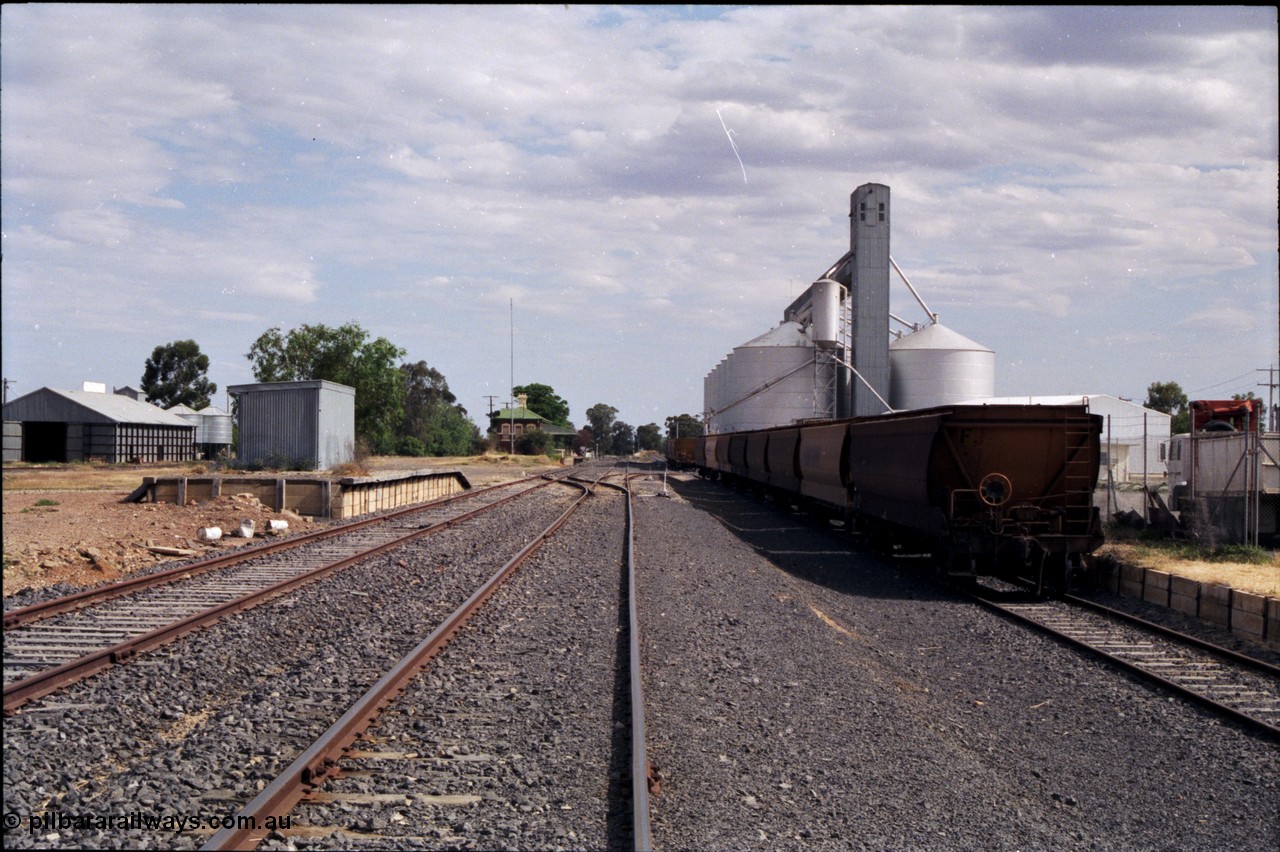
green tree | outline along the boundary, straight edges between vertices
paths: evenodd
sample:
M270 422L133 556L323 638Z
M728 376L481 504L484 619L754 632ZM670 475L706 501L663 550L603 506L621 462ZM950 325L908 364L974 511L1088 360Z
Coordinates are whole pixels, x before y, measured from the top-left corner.
M434 411L427 423L424 438L428 455L437 456L449 456L470 455L482 451L484 442L478 427L467 415L466 411L462 406L441 406Z
M265 331L252 345L246 356L252 364L255 380L262 382L326 380L355 388L355 430L357 439L365 441L373 452L386 454L396 452L397 429L404 415L405 378L395 364L406 352L384 338L369 340L369 333L353 321L334 329L324 325L304 325L283 335L278 326Z
M663 440L661 428L655 423L651 423L636 428L636 442L640 450L650 450L661 451L663 448Z
M595 437L603 439L612 435L613 425L619 410L604 403L599 403L586 410L588 425Z
M1187 396L1177 382L1154 382L1148 386L1148 396L1144 407L1171 415L1171 433L1176 434L1189 432L1190 420Z
M517 438L515 445L516 452L523 455L545 455L552 443L552 437L539 429L532 429Z
M465 408L456 404L456 398L449 390L446 379L440 372L423 361L412 364L401 364L400 369L404 379L404 417L397 430L401 454L409 455L454 456L474 453L480 437L478 427L469 419ZM420 446L421 452L411 452Z
M610 438L610 452L615 455L629 455L636 451L636 439L635 430L628 424L622 421L614 421L611 427Z
M568 402L556 394L553 388L544 384L534 383L513 388L513 395L525 394L527 398L526 407L530 410L556 425L568 428L573 428L569 419L570 407Z
M146 393L146 400L163 408L168 408L180 403L198 411L209 405L211 396L217 391L217 385L208 380L209 357L201 353L199 346L194 340L181 340L156 347L145 363L140 387Z
M666 435L667 439L697 437L704 434L704 425L699 417L684 413L679 415L667 417L665 421L666 429Z

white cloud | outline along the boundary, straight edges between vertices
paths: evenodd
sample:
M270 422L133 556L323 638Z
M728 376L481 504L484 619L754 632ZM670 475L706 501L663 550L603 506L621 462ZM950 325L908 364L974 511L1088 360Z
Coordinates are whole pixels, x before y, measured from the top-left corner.
M867 180L893 187L894 255L944 321L1020 366L997 380L1003 392L1034 392L1108 374L1128 394L1172 375L1168 354L1127 351L1122 363L1060 358L1059 328L1111 340L1146 340L1151 328L1191 330L1275 311L1277 145L1276 22L1268 9L751 7L694 12L684 7L140 7L7 5L1 11L5 371L72 381L67 358L43 359L44 350L87 329L129 328L113 367L130 380L159 338L196 337L217 364L234 371L255 334L274 324L359 321L375 335L403 329L410 357L445 367L452 389L475 411L477 388L505 385L507 366L493 351L513 298L526 330L523 363L570 383L556 389L578 409L603 400L627 410L698 410L701 378L730 348L775 324L784 306L848 246L848 192ZM593 326L603 328L591 362L650 364L652 382L628 382L625 401L609 373L559 363L585 347ZM1265 324L1221 366L1190 358L1176 369L1241 373L1276 357Z

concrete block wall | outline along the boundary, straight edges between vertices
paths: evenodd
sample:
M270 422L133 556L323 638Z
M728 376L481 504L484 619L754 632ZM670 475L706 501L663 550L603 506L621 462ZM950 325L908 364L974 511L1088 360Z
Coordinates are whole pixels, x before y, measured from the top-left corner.
M1110 563L1101 565L1100 586L1122 596L1138 598L1156 605L1165 606L1221 627L1241 637L1280 649L1280 599L1241 591L1219 584L1203 583L1165 572L1131 565Z
M339 480L340 490L334 501L333 517L344 519L441 498L470 488L470 484L460 471L421 472L378 478L346 478Z
M229 476L144 478L143 486L148 500L185 505L191 501L202 502L222 495L251 494L260 502L275 511L291 511L304 516L332 519L347 519L374 512L426 502L469 489L471 485L459 470L445 471L419 471L385 477L345 478L336 482L326 478L238 477Z

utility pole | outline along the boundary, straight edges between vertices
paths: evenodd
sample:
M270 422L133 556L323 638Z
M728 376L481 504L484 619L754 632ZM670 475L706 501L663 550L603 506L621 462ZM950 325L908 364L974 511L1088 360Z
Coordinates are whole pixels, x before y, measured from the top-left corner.
M1276 390L1276 372L1280 372L1276 367L1268 367L1264 370L1260 367L1255 372L1266 372L1267 380L1258 382L1258 388L1267 388L1267 420L1263 427L1263 431L1271 432L1280 431L1280 423L1276 422L1275 396Z
M491 419L494 412L494 400L500 397L497 395L486 395L485 397L489 402L489 407L488 412Z
M5 378L2 379L3 387L2 394L3 404L7 404L7 396L8 390L11 384L16 384L16 381Z

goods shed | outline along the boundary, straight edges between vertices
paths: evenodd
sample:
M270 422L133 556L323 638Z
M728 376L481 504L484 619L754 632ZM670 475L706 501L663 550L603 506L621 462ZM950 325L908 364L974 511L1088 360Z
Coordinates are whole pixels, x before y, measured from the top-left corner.
M288 468L322 470L355 460L355 388L324 380L306 381L261 383L230 386L226 389L237 401L238 444L237 455L241 462Z
M190 423L151 404L122 395L108 394L101 390L71 391L45 387L6 403L3 408L5 427L5 461L70 462L97 459L113 463L124 462L184 461L194 459L194 428ZM88 382L87 387L102 387Z

